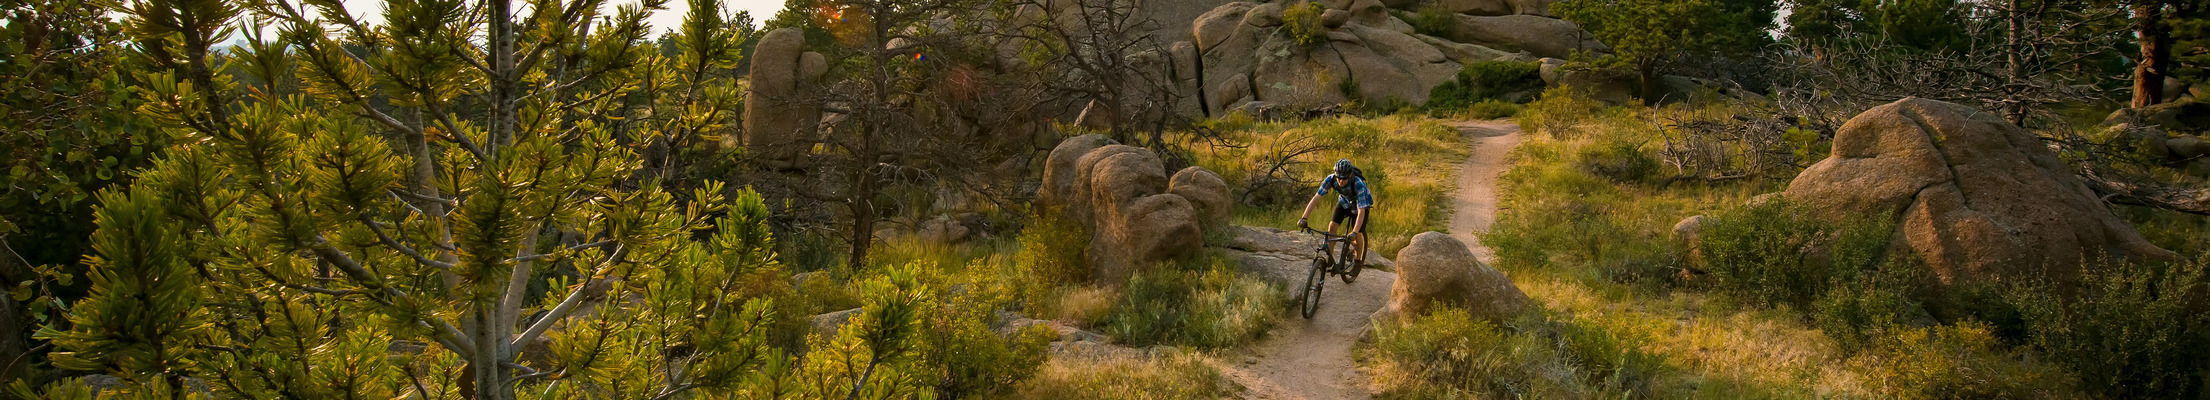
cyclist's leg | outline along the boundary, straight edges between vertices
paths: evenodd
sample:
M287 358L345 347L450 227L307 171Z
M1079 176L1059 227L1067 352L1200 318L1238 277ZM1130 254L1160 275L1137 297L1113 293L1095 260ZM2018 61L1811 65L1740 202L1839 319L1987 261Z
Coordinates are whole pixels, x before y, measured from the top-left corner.
M1373 210L1369 207L1364 209L1365 213L1364 221L1357 221L1357 231L1350 233L1355 236L1352 242L1355 246L1353 255L1353 259L1360 268L1366 265L1365 263L1368 252L1368 236L1367 231L1372 223Z
M1339 206L1333 210L1329 233L1332 235L1348 235L1352 232L1338 232L1335 227L1340 225L1346 230L1357 223L1357 220L1355 208L1344 208ZM1353 241L1344 243L1347 249L1356 249L1356 242ZM1347 262L1354 261L1350 259L1338 260L1340 261Z

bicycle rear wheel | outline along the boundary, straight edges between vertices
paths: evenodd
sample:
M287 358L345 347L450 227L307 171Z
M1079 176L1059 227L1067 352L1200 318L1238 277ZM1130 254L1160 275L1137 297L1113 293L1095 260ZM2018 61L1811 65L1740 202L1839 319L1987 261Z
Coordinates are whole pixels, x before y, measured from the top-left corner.
M1302 316L1308 320L1315 315L1326 278L1326 271L1329 266L1325 259L1315 259L1302 290Z

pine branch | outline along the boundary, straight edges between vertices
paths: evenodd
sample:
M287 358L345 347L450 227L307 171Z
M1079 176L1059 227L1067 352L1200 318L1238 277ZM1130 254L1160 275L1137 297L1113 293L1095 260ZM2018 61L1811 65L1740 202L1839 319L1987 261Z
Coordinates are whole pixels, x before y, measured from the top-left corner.
M591 273L586 275L586 279L568 294L563 300L514 339L508 346L513 347L518 347L533 341L556 323L564 318L583 302L585 291L598 275L604 273L604 268L620 259L626 252L626 248L617 242L609 255L597 265L593 267Z
M349 255L331 246L329 242L318 233L311 245L311 251L319 257L330 263L358 284L374 290L366 294L372 299L386 305L391 305L397 302L415 303L415 299L404 291L386 285ZM476 345L455 327L442 319L433 318L417 318L417 323L425 324L437 331L440 336L435 339L462 355L474 354Z
M364 215L359 218L360 222L374 233L383 245L410 257L419 263L440 269L449 271L454 267L452 264L429 259L410 247L398 242L381 228L378 223Z

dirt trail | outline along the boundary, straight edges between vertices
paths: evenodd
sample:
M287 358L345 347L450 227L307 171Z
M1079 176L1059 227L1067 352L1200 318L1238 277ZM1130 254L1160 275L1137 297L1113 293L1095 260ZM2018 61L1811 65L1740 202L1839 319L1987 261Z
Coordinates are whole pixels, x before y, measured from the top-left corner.
M1248 389L1244 397L1251 399L1306 400L1371 399L1369 380L1352 359L1351 348L1368 327L1368 317L1386 304L1395 273L1369 269L1353 284L1344 284L1337 278L1325 286L1318 315L1308 321L1292 314L1262 342L1248 349L1223 356L1216 364L1222 372ZM1474 232L1486 232L1495 219L1497 200L1495 186L1499 174L1508 166L1504 157L1520 140L1518 124L1507 120L1454 122L1450 124L1471 137L1473 149L1468 160L1460 165L1453 200L1454 214L1449 223L1451 235L1467 243L1484 262L1493 262L1493 252L1474 239Z

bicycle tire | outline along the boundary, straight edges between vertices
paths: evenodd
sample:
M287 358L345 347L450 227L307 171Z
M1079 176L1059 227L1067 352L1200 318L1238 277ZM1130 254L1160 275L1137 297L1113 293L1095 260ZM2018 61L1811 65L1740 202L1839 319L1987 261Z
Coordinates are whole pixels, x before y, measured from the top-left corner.
M1336 259L1344 261L1337 264L1342 270L1336 273L1346 285L1354 282L1363 266L1351 260L1357 260L1357 257L1353 256L1352 243L1345 242L1340 251L1341 255Z
M1315 259L1308 274L1308 278L1303 289L1302 316L1307 319L1311 319L1316 313L1320 296L1324 289L1324 284L1326 279L1325 272L1329 266L1325 259Z

